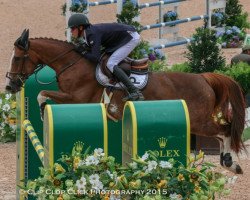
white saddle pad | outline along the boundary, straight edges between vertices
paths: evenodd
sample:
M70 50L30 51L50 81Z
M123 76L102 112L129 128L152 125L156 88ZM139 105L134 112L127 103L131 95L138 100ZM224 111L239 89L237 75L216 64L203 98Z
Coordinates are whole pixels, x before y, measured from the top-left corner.
M105 75L102 72L100 68L100 67L99 63L96 68L96 78L99 83L105 87L111 86L116 88L117 89L122 89L126 87L120 82L115 84L116 85L111 84L109 78ZM129 78L134 85L139 89L141 90L142 89L147 85L148 79L148 74L139 75L137 74L131 73L130 77Z

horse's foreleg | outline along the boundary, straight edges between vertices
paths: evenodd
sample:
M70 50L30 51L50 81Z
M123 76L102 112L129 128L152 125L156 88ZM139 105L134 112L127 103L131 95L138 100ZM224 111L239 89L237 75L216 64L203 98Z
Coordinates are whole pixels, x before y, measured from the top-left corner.
M39 93L37 98L40 109L41 118L43 119L44 110L47 103L46 104L46 100L50 100L49 99L57 103L69 103L73 101L72 98L72 96L70 94L57 91L46 91L44 90Z
M220 164L225 168L237 174L243 174L243 172L239 164L235 161L234 162L235 157L233 152L231 148L231 137L220 136L219 138L220 144Z

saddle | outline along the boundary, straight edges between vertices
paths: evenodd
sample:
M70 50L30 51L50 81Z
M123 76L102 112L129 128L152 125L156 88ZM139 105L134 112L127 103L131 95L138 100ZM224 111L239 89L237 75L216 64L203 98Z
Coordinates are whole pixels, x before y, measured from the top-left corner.
M135 60L128 57L127 57L117 65L129 76L132 74L130 73L141 75L147 74L148 72L148 58L139 59ZM111 55L105 54L101 57L100 66L102 73L106 75L109 79L113 80L114 78L113 74L110 71L107 67L107 63L110 56Z

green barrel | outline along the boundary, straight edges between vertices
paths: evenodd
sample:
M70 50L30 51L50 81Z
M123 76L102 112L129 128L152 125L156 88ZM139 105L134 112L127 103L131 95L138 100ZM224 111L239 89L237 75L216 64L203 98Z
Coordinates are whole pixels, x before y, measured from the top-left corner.
M181 162L186 166L190 150L190 122L188 110L184 100L164 100L162 101L126 102L123 114L122 143L122 163L130 162L132 157L137 155L141 156L148 150L156 151L162 161L172 158Z
M108 139L106 111L103 104L99 103L100 104L67 104L47 105L45 109L43 133L44 133L44 147L45 151L44 166L52 166L55 161L61 157L61 152L71 152L73 146L75 142L82 141L84 144L85 151L87 147L91 146L91 150L94 150L96 148L100 148L104 149L104 153L108 156Z

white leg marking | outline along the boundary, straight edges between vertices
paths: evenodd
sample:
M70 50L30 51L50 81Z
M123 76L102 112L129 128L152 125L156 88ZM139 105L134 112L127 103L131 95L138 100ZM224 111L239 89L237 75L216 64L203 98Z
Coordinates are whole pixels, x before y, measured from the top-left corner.
M47 98L48 100L49 98L41 95L41 92L40 92L37 97L37 100L39 104L40 107L42 103L46 102Z
M225 137L224 135L223 140L223 144L224 148L223 152L223 156L228 153L229 153L232 158L232 165L229 167L223 166L225 167L229 170L235 173L236 173L236 171L238 164L235 160L236 160L236 154L232 151L231 146L231 137ZM225 166L225 161L223 161L223 162Z
M224 140L224 136L220 135L216 135L217 138L221 138L219 139L218 139L220 146L220 153L223 153L224 151L224 147L223 140L224 142L223 138Z

